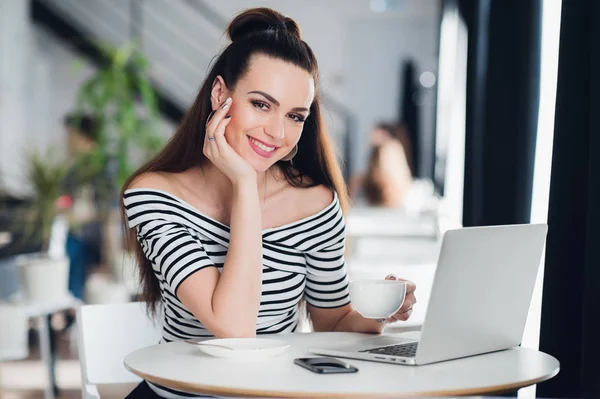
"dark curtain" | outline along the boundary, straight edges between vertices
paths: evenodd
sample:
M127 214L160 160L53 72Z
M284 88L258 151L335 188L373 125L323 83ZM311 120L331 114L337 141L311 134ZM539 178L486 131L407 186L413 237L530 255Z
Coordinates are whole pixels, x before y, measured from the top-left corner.
M533 171L539 102L539 79L541 48L541 0L505 0L499 1L483 0L477 1L459 0L459 10L468 30L467 95L465 166L463 219L464 226L472 226L527 223L530 219Z
M403 91L401 97L401 102L400 119L401 123L405 125L407 129L411 146L408 150L411 155L413 176L422 177L422 167L420 166L421 154L421 150L419 129L419 116L416 101L419 89L416 83L415 68L413 61L405 61L402 66L402 83Z
M596 0L564 0L562 4L557 95L548 223L549 227L546 254L541 326L540 349L556 357L562 363L559 375L538 387L539 397L600 399L600 144L600 80L600 3Z

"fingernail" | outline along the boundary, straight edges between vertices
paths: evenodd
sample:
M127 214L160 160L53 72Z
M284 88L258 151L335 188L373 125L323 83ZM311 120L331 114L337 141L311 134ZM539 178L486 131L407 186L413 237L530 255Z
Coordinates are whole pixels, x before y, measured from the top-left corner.
M231 102L231 97L228 97L224 102L222 106L222 109L224 109L228 107Z
M387 275L385 279L388 280L396 279L396 277L392 274L388 275Z

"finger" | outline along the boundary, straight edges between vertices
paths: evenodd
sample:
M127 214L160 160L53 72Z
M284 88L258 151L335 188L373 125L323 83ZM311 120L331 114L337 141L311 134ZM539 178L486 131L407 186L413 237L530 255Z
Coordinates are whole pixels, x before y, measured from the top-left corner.
M394 274L390 274L384 279L389 280L394 280L406 282L407 292L408 295L416 290L416 284L412 281L401 278L396 277Z
M417 302L415 297L407 297L403 303L403 304L397 313L401 313L407 311L407 310L412 308Z
M413 310L411 309L403 313L392 316L395 319L399 321L405 321L409 319L411 315Z
M205 138L203 146L203 153L208 159L212 160L213 158L213 150L211 150L215 147L213 143Z
M406 283L407 291L407 295L413 293L416 289L416 284L413 282L412 281L400 278L398 278L399 281L403 281Z
M214 133L215 140L213 142L217 152L219 156L223 156L226 152L229 145L225 138L225 129L230 122L232 118L228 117L222 120L217 127Z
M214 156L215 157L219 155L215 137L215 131L219 124L222 120L223 115L222 113L227 111L222 109L225 104L226 105L231 101L228 97L229 102L227 100L220 105L219 109L214 112L211 118L207 124L205 130L205 140L204 142L205 154L209 159L214 160Z
M402 307L395 313L393 317L401 317L405 314L412 311L414 308L415 303L407 303L406 305Z
M403 307L397 311L396 315L400 315L412 310L414 308L414 304L410 304L405 307Z
M209 133L207 130L206 135L204 142L204 153L209 159L214 160L214 156L218 154L217 151L218 151L216 143L214 136L214 133Z
M228 97L219 107L214 113L211 119L208 123L206 127L206 136L210 136L214 135L214 132L219 124L225 117L230 107L232 102L232 98Z
M231 120L229 116L227 116L219 122L211 136L207 138L207 139L212 150L213 156L218 157L223 156L226 150L226 147L224 147L224 135L225 129Z

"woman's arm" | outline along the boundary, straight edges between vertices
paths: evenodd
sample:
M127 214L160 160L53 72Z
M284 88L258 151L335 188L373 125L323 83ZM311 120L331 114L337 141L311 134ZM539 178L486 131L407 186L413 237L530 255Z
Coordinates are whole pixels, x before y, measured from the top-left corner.
M212 264L202 245L195 237L191 237L184 228L177 228L149 238L144 246L151 251L162 248L164 252L170 251L172 256L155 256L155 260L164 280L169 284L177 297L190 312L212 333L218 337L255 337L256 321L261 294L262 274L262 252L261 219L257 188L256 184L241 184L236 186L233 194L230 227L230 243L221 273L214 267L204 267ZM153 173L141 177L129 188L149 188L178 193L166 177ZM190 265L190 259L194 260Z
M307 309L312 322L314 331L320 332L323 331L335 331L358 332L380 334L383 330L384 324L375 320L363 318L360 314L355 311L350 304L344 306L339 308L318 308L308 304Z
M326 223L320 223L316 230L311 232L311 238L312 248L304 254L306 262L307 273L305 291L308 313L315 331L349 331L371 333L380 333L384 326L377 321L365 319L356 312L349 303L349 294L348 279L345 261L346 236L345 225L345 219L338 201L322 216ZM306 203L317 203L319 209L323 209L332 203L332 192L327 188L320 186L307 193ZM318 242L315 243L314 235L318 235Z
M230 227L230 242L224 266L212 297L212 309L214 316L227 326L236 330L233 335L247 337L254 337L256 333L256 322L260 303L262 283L262 245L260 204L256 184L251 183L246 185L240 185L234 188Z
M340 207L337 203L334 208L326 214L328 223L320 227L321 231L320 235L321 241L314 245L310 251L305 252L307 272L305 292L307 303L307 309L315 331L341 331L371 333L381 333L384 327L384 323L371 319L366 319L353 309L349 301L349 289L348 278L345 261L345 247L346 237L344 217ZM414 295L414 284L410 283L407 292L407 300L397 315L402 314L402 318L394 316L398 320L406 320L409 315L403 313L416 302ZM331 193L323 188L313 195L312 201L324 204L331 202Z
M225 117L233 101L230 96L218 108L206 127L206 136L203 151L214 167L220 170L232 184L233 192L231 213L229 246L221 275L214 279L210 287L199 287L195 284L188 287L181 286L178 294L184 303L189 302L196 310L195 315L215 336L246 337L254 337L256 333L256 324L262 288L262 224L256 172L252 166L237 153L225 140L225 129L232 119ZM198 295L201 288L207 288L208 294L203 298ZM190 281L191 285L202 277ZM205 285L202 281L198 281L198 285Z

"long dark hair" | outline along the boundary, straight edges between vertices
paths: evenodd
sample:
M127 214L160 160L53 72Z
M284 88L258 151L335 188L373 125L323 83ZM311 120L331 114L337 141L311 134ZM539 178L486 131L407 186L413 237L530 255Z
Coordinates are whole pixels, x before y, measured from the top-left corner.
M241 13L233 19L226 30L231 42L218 57L204 81L194 102L185 115L176 132L161 152L131 175L124 185L121 194L122 200L124 192L135 178L145 173L160 171L174 173L183 172L197 166L206 159L203 153L203 145L205 137L205 122L212 109L210 98L212 85L217 76L221 76L230 90L234 90L235 86L248 70L251 55L261 54L288 62L305 70L313 76L316 86L319 78L317 61L310 47L301 38L300 28L294 20L268 8L253 8ZM343 211L348 209L347 191L331 140L326 132L321 113L318 87L316 87L314 100L310 107L310 113L304 124L303 131L293 163L283 161L277 162L289 184L295 187L309 187L323 185L337 192ZM126 246L134 250L138 262L140 281L142 288L142 299L147 302L150 313L154 313L161 298L159 283L150 263L136 239L136 231L127 227L124 204L121 199L121 210L126 236Z

